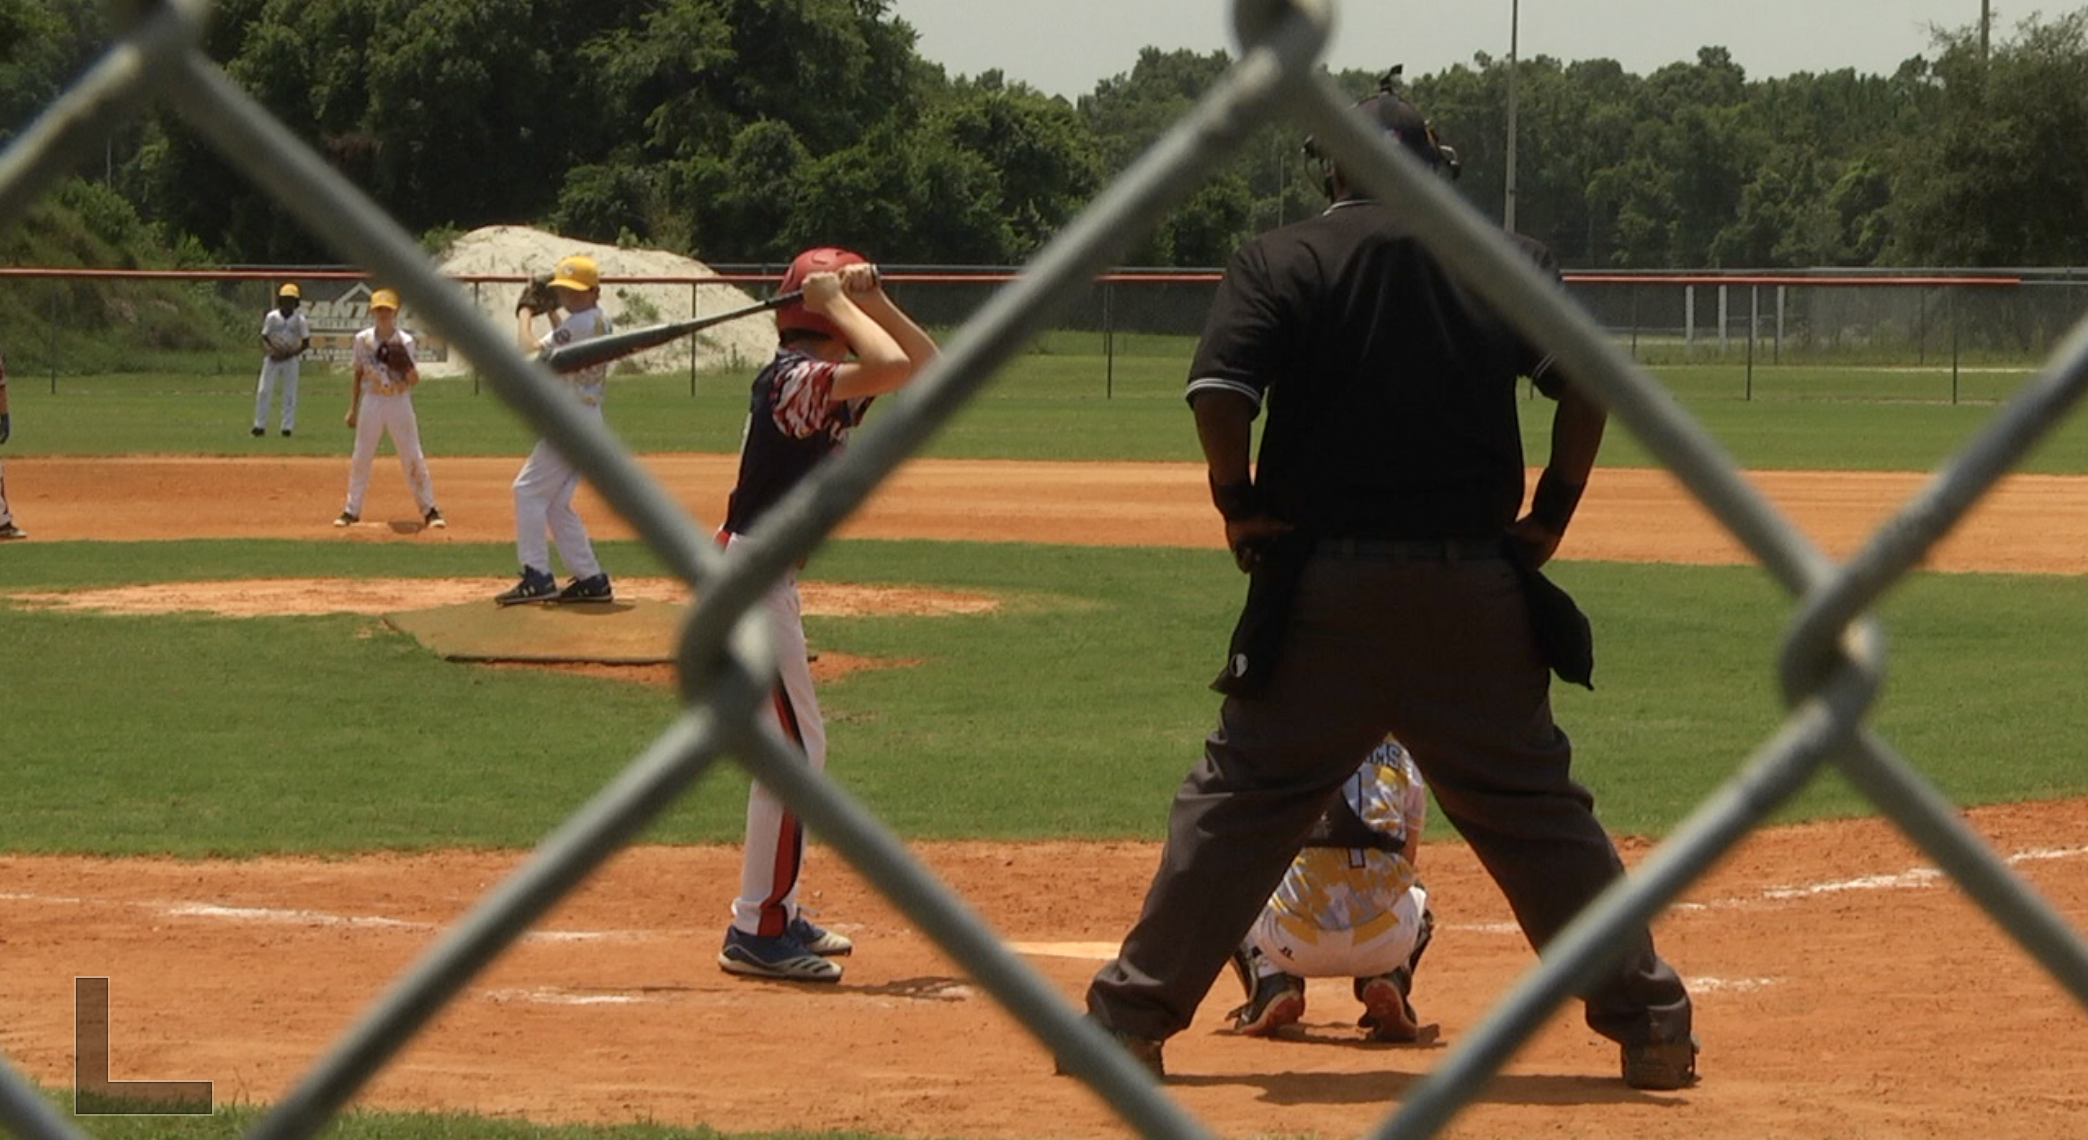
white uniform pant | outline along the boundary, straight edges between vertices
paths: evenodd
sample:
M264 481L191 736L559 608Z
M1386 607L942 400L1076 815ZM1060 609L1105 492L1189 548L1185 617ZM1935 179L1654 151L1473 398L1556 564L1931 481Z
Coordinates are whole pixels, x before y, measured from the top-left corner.
M294 430L301 359L295 357L285 360L264 359L257 384L253 426L256 430L264 430L272 394L277 390L281 392L280 429L287 432Z
M582 474L546 440L538 442L513 482L519 564L550 574L550 546L553 542L568 571L576 578L589 578L603 573L583 522L571 503L582 481ZM599 418L600 408L583 406L583 410Z
M13 521L10 509L7 502L4 472L4 466L0 466L0 526L5 526Z
M389 431L403 471L421 515L425 515L435 504L431 478L418 437L417 422L409 393L386 395L365 393L360 400L345 511L360 517L375 455L382 434Z
M1421 931L1428 898L1423 887L1415 885L1393 905L1394 922L1371 929L1361 938L1355 930L1317 929L1305 934L1285 927L1274 908L1265 908L1250 929L1248 941L1262 953L1267 964L1294 976L1368 978L1408 966Z
M770 936L782 933L797 911L797 892L804 842L802 824L780 799L757 782L750 789L741 885L732 907L732 924L749 933ZM772 621L780 678L765 711L785 739L798 742L813 769L823 771L826 761L826 737L811 675L794 572L788 573L766 593L764 602Z

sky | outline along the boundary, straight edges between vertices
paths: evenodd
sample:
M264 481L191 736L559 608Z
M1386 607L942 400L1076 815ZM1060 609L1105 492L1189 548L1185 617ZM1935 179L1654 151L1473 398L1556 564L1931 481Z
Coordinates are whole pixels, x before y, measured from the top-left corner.
M1335 26L1325 60L1332 68L1378 71L1400 62L1413 77L1469 62L1477 51L1506 59L1514 21L1520 58L1548 55L1564 61L1610 58L1642 76L1670 63L1693 61L1700 46L1725 46L1751 79L1853 68L1863 74L1890 74L1908 57L1933 54L1930 27L1973 28L1981 18L1980 0L1535 0L1333 0ZM1092 92L1098 81L1130 71L1143 47L1239 53L1231 31L1233 0L892 0L892 12L918 30L918 52L956 77L997 69L1044 92L1072 98ZM2065 0L2042 0L2041 5L2018 8L1990 2L1992 37L2002 41L2016 22L2041 7L2048 17L2079 7Z

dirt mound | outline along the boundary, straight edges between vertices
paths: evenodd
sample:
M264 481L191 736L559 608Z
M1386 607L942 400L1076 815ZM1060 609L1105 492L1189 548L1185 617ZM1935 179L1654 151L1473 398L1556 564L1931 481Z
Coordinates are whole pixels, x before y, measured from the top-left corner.
M757 299L745 290L725 283L700 285L645 279L712 277L715 271L699 260L664 250L631 249L580 241L522 226L489 226L468 232L446 251L439 270L446 275L533 274L551 270L559 258L579 252L595 259L604 276L601 305L619 331L750 306ZM772 356L776 345L773 320L758 317L724 324L633 357L619 369L648 372L687 372L693 351L698 369L752 371ZM520 285L488 283L475 289L479 308L504 328L512 327L515 297ZM420 371L433 377L471 371L474 366L459 353L445 361L424 363Z

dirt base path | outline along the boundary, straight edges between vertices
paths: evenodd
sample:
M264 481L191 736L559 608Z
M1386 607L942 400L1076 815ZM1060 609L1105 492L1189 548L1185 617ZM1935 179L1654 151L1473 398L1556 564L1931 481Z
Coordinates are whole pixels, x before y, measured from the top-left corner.
M828 850L814 850L805 889L819 918L860 942L838 988L754 982L721 974L713 961L738 863L734 848L630 849L469 989L368 1090L363 1103L568 1121L649 1121L737 1130L843 1130L987 1140L1124 1137L1130 1131L1076 1081L1053 1077L1046 1053ZM1615 1051L1562 1009L1449 1130L1456 1137L1892 1138L2077 1138L2088 1115L2088 1016L1883 823L1860 821L1781 828L1754 836L1661 921L1658 937L1697 995L1706 1082L1682 1094L1637 1094L1617 1082ZM219 1101L274 1101L464 911L520 861L510 853L439 853L329 861L186 862L0 856L0 1052L32 1077L62 1088L73 1074L74 976L112 979L112 1078L215 1081ZM1169 1044L1170 1094L1222 1136L1359 1135L1379 1123L1533 961L1497 893L1463 847L1427 843L1421 861L1443 924L1414 994L1433 1045L1366 1046L1344 983L1313 981L1304 1022L1284 1041L1243 1040L1223 1030L1236 988L1222 977L1193 1027ZM345 464L334 460L12 459L8 491L35 538L262 537L424 542L509 540L511 460L436 460L435 481L451 529L421 533L398 479L380 466L365 525L333 530ZM1216 546L1200 468L1184 464L914 462L843 530L846 535ZM1133 918L1158 851L1145 843L922 844L916 851L1072 1002ZM1935 567L2072 573L2088 567L2088 479L2017 476L1937 553ZM1568 558L1718 563L1741 556L1661 472L1602 471L1568 542ZM1968 818L2076 927L2088 927L2088 800L1974 810ZM1844 554L1922 481L1916 475L1767 473L1756 482L1832 553ZM644 462L705 521L720 517L730 457L657 455ZM626 534L597 500L582 504L598 534Z
M1076 1081L1053 1077L1047 1053L826 848L813 851L806 886L821 919L859 942L839 987L738 980L713 965L737 851L704 847L631 849L470 988L371 1088L363 1104L566 1120L704 1123L727 1130L845 1129L923 1137L1114 1138L1130 1131ZM1706 1081L1683 1094L1637 1094L1616 1080L1615 1050L1562 1010L1451 1130L1463 1137L2074 1138L2088 1114L2088 1017L1886 827L1868 822L1786 828L1755 836L1662 922L1657 934L1696 992ZM220 1100L273 1101L453 918L518 861L512 854L448 853L335 861L170 862L1 857L0 1049L33 1076L62 1086L72 1072L74 975L111 977L114 1079L214 1080ZM1194 1026L1169 1044L1170 1094L1223 1135L1362 1135L1474 1028L1486 1008L1533 961L1498 895L1463 847L1427 844L1421 857L1443 925L1422 969L1414 999L1437 1042L1413 1047L1363 1044L1346 984L1314 980L1304 1021L1280 1041L1239 1038L1223 1028L1238 987L1221 977ZM1157 853L1148 844L925 844L916 850L1071 1002L1131 920ZM2088 915L2088 802L1974 811L1972 822L2066 913Z
M425 533L392 459L380 457L361 525L337 531L328 524L341 508L347 463L321 458L235 459L143 457L9 459L8 492L19 522L37 539L98 539L252 537L359 540L496 541L512 540L511 482L520 461L508 458L435 458L430 466L449 530ZM1208 503L1202 465L1183 463L1072 463L923 459L909 463L839 532L844 536L1217 547L1222 539ZM1605 469L1597 474L1561 556L1570 559L1712 563L1744 562L1743 550L1663 470ZM2011 476L1938 550L1928 565L1938 569L2076 573L2088 569L2088 476ZM1865 472L1762 472L1750 476L1763 492L1833 556L1845 556L1926 480L1923 474ZM652 455L641 461L696 517L713 526L721 519L736 460L726 455ZM631 532L586 488L579 507L599 537L627 537Z

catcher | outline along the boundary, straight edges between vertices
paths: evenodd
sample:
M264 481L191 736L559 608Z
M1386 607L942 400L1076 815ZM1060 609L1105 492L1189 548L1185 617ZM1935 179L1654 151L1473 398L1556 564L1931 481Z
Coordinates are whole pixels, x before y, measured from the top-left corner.
M1248 997L1231 1015L1236 1033L1266 1037L1299 1020L1305 1009L1304 977L1349 977L1364 1011L1359 1021L1369 1040L1404 1043L1419 1040L1421 1029L1410 998L1415 968L1432 935L1433 919L1414 864L1425 819L1427 792L1417 768L1402 746L1389 736L1369 754L1313 828L1292 865L1231 960Z
M398 297L392 289L377 289L368 302L373 325L358 332L353 340L351 402L344 423L356 432L346 504L333 525L346 528L359 522L375 452L384 433L388 431L426 528L444 528L446 523L435 504L431 478L420 443L410 390L420 381L412 335L397 327Z

